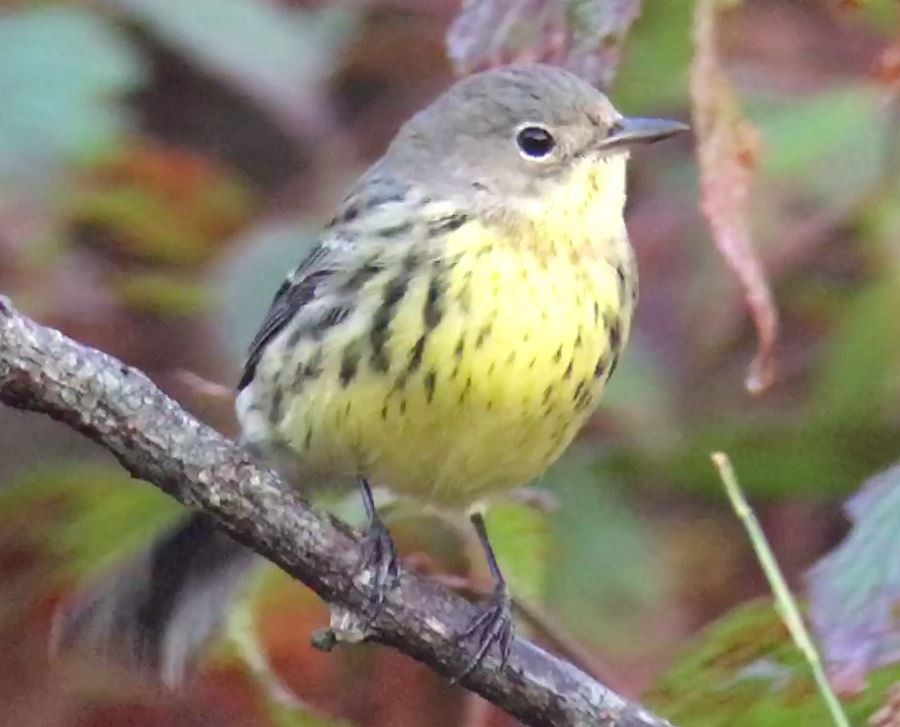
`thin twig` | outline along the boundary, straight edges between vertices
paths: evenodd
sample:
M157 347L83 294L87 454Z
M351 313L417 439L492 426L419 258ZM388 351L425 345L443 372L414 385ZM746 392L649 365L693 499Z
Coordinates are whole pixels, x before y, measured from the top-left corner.
M235 397L235 393L233 389L222 384L207 379L189 370L183 369L176 369L174 372L174 378L192 391L207 398L228 402L233 402Z
M279 705L290 711L323 718L327 716L306 703L282 680L275 670L263 645L258 638L258 633L254 623L253 598L245 598L237 604L228 617L227 635L239 655L270 699Z
M834 723L838 727L849 727L850 723L828 681L818 652L806 627L796 602L786 582L758 521L743 494L730 461L725 453L712 453L711 458L719 473L734 511L745 526L757 557L775 596L776 609L784 622L793 640L808 662L817 685Z

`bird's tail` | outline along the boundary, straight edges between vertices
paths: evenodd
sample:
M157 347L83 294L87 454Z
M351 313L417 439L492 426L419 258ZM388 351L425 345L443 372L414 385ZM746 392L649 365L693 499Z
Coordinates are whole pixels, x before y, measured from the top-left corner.
M61 607L55 620L51 642L52 652L72 647L84 648L101 656L158 676L167 686L174 687L180 685L193 658L224 619L230 605L256 565L264 561L230 538L207 515L193 514L159 539L147 550L109 575L83 589Z

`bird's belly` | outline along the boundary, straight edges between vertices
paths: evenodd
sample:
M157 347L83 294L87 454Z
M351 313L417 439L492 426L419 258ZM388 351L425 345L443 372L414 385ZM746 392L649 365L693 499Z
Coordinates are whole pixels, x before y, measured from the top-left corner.
M392 313L382 349L373 349L370 323L348 328L341 344L333 340L323 355L320 373L293 398L277 428L310 473L360 475L397 493L456 508L526 483L542 473L569 444L593 408L628 333L630 306L623 306L616 266L601 260L592 269L557 260L540 261L508 251L490 252L468 264L466 258L410 281ZM364 344L364 352L350 376L340 376L347 349Z

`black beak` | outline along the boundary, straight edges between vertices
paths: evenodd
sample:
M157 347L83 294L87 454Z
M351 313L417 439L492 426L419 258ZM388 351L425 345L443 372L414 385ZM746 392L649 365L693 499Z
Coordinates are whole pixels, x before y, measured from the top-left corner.
M623 118L617 120L610 129L608 136L601 142L600 148L604 149L614 147L650 143L665 139L689 129L687 125L677 121L651 118Z

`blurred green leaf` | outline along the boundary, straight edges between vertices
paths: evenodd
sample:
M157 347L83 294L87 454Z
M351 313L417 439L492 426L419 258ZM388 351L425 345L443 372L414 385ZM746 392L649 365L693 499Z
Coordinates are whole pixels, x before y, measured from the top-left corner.
M836 423L851 423L858 428L868 422L878 422L887 410L893 409L887 391L888 376L900 362L900 338L896 334L896 316L900 306L900 287L894 279L888 279L864 289L846 305L835 331L828 341L823 357L823 364L814 382L813 402L819 419Z
M680 441L660 440L662 446L653 451L618 451L613 458L613 466L625 478L655 472L656 478L686 491L703 491L719 498L719 483L707 464L710 451L727 451L740 463L742 485L750 496L809 495L830 496L847 494L875 468L888 465L895 456L900 427L894 415L892 391L900 357L900 339L894 333L893 317L900 306L900 288L892 277L886 277L842 301L834 333L826 340L818 366L812 372L807 410L784 409L745 411L740 418L722 411L715 421L697 420L692 431L683 431Z
M652 443L658 446L664 442L669 442L678 437L678 420L675 406L676 400L671 373L665 369L664 364L648 347L642 331L636 331L615 373L604 392L602 406L603 415L614 420L617 426L638 434L642 444Z
M485 517L490 539L502 571L515 595L527 602L539 603L544 601L549 562L550 532L547 516L535 508L519 502L498 502L491 507Z
M866 426L860 422L840 422L841 426L816 426L795 412L778 419L767 417L740 421L724 417L721 423L709 423L685 437L680 448L649 460L643 452L619 452L614 459L615 467L623 476L651 469L660 480L684 491L701 491L718 498L722 496L720 483L709 466L709 452L726 450L740 467L742 488L752 497L805 496L825 497L846 494L876 464L888 457L899 432L887 428L881 423Z
M148 194L142 189L122 185L110 190L87 191L78 195L72 202L78 207L74 220L80 224L98 226L109 226L111 234L115 235L116 246L125 250L151 248L158 260L175 261L185 256L194 257L196 251L204 248L203 241L197 234L186 228L182 221L172 215L165 202Z
M560 499L560 509L552 515L552 543L546 599L550 607L579 631L622 648L632 648L634 644L614 643L615 639L640 624L650 607L658 602L665 584L660 568L654 534L619 495L616 481L603 465L606 461L588 457L585 451L576 451L569 454L538 483Z
M900 465L896 465L865 482L860 491L845 506L854 528L843 543L817 563L809 574L811 613L818 634L824 645L830 673L838 684L850 689L862 687L869 669L900 660L900 538L897 533L900 522Z
M236 363L242 363L248 346L263 319L276 291L287 276L310 250L317 239L319 229L296 219L285 219L267 223L249 231L234 243L235 252L216 272L212 285L217 292L221 307L218 318L225 350L233 356Z
M140 58L114 27L95 14L81 9L48 7L0 15L0 181L21 181L66 162L83 159L110 147L128 126L128 119L119 100L142 82L144 74Z
M806 664L769 601L758 601L738 608L702 632L666 672L646 698L649 705L681 727L791 727L832 724ZM862 724L879 707L888 686L900 677L900 668L884 670L873 677L872 687L860 696L843 704L854 724Z
M882 168L884 145L890 122L889 115L883 107L882 93L873 86L855 85L835 88L804 98L801 104L793 97L748 99L748 116L759 126L765 140L765 151L761 159L761 176L797 183L807 195L813 192L830 199L837 193L858 192L877 181ZM836 168L840 168L840 174L833 173Z
M642 13L632 29L612 92L612 98L623 113L634 115L652 113L686 103L688 91L688 70L692 49L690 31L694 0L667 0L667 2L646 2Z
M857 13L864 19L871 29L882 33L886 36L893 32L895 33L900 23L900 5L894 0L863 0L854 8L848 8L846 18L851 21Z
M207 288L193 281L168 273L148 273L130 274L119 280L115 286L116 291L127 304L143 312L147 312L166 317L177 317L194 315L204 310L209 304L210 294Z
M894 259L896 252L894 242L900 235L900 179L900 169L890 163L890 158L885 154L885 177L879 187L878 192L864 210L865 214L861 216L862 235L884 248L888 262L896 277L899 260ZM900 144L900 129L895 128L891 131L895 135L892 141Z
M279 676L271 662L256 621L259 608L259 598L265 598L264 590L271 591L273 586L282 586L288 577L284 573L273 568L261 568L255 575L254 587L245 589L245 594L230 612L226 623L225 638L218 641L213 658L219 663L227 663L232 660L236 660L253 674L259 689L265 697L265 707L272 724L281 727L341 727L345 722L323 716L300 699Z
M195 266L211 258L246 221L252 209L252 193L239 176L204 156L145 140L135 140L87 169L80 185L71 192L68 201L69 219L84 240L142 262L181 267Z
M327 8L316 12L292 9L278 3L245 0L107 0L109 4L144 24L163 41L257 101L293 128L302 124L315 109L311 108L309 93L332 69L343 41L353 26L351 13L345 8Z
M279 703L275 700L271 700L268 704L270 715L274 724L278 727L349 727L349 723L325 717L289 707Z
M106 558L134 551L149 542L154 534L183 511L175 502L150 485L132 479L118 467L77 462L48 465L0 489L0 521L15 522L36 512L47 519L38 524L40 518L35 518L34 527L29 529L28 535L42 543L50 552L60 557L68 569L76 576L91 572Z

